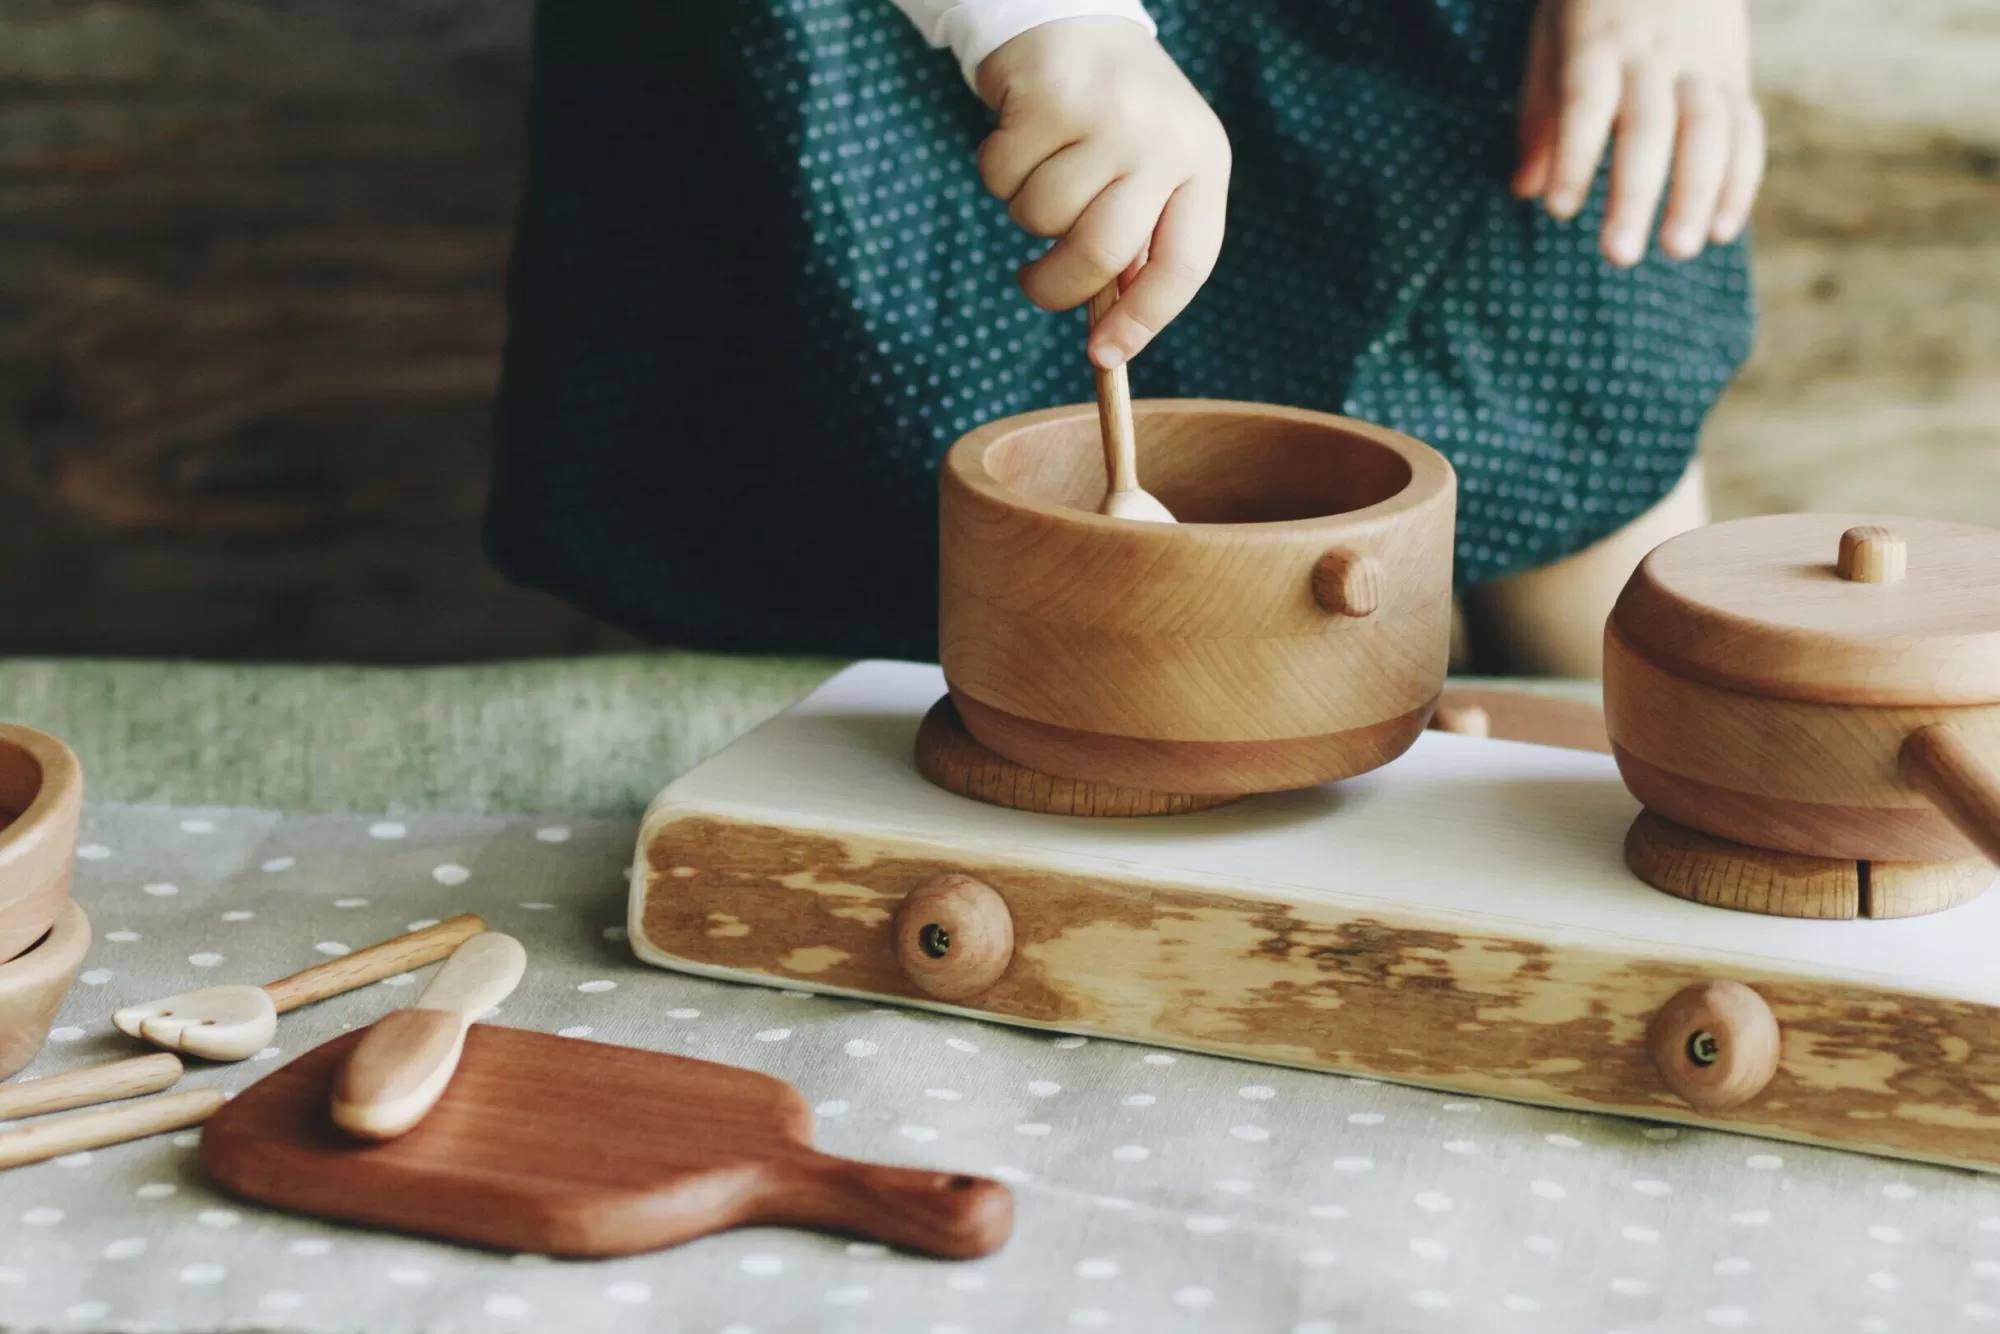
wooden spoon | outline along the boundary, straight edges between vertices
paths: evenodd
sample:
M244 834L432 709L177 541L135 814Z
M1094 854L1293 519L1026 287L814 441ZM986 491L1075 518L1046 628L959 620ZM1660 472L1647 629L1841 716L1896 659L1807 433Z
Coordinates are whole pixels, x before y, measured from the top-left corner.
M513 993L526 968L524 948L511 936L490 932L473 937L446 961L412 1007L383 1017L367 1030L342 1067L332 1089L331 1113L334 1123L355 1137L376 1141L390 1140L413 1129L439 1101L458 1065L466 1034L476 1019Z
M271 1043L278 1015L437 961L486 928L482 918L465 914L324 963L264 986L234 985L206 988L122 1009L113 1014L114 1027L163 1049L231 1063L246 1059Z
M1100 512L1107 516L1131 520L1172 524L1178 521L1159 500L1138 486L1135 436L1127 368L1123 363L1111 369L1095 368L1096 389L1109 484ZM1095 327L1120 298L1117 279L1092 298L1089 307L1091 327Z

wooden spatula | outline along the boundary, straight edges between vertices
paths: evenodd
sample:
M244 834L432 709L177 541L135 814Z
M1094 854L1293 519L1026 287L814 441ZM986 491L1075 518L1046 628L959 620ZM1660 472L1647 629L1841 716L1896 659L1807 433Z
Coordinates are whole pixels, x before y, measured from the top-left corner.
M335 1123L352 1135L368 1140L386 1140L408 1132L430 1111L450 1081L460 1059L464 1035L478 1017L510 996L526 970L526 954L516 938L488 931L468 940L445 962L411 1008L390 1013L369 1027L342 1069L333 1089L330 1112Z
M347 1034L297 1059L237 1096L208 1122L201 1145L202 1165L223 1188L248 1200L295 1212L512 1251L588 1258L644 1252L741 1225L790 1225L838 1232L954 1259L985 1255L1004 1244L1012 1226L1012 1193L996 1181L944 1171L880 1166L827 1156L811 1147L811 1110L793 1087L761 1073L664 1054L481 1024L470 1029L456 1075L430 1114L409 1134L377 1145L358 1142L336 1127L329 1114L331 1086L363 1034Z

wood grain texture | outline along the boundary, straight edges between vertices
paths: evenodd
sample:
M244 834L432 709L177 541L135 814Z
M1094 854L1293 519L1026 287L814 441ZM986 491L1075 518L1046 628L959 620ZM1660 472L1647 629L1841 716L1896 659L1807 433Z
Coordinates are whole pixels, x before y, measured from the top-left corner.
M105 1147L201 1124L226 1103L224 1092L213 1088L165 1094L112 1106L65 1113L0 1133L0 1169L43 1161L71 1153Z
M1779 1066L1782 1036L1768 1004L1754 989L1735 981L1717 980L1694 984L1675 994L1655 1015L1647 1030L1648 1049L1663 1082L1688 1105L1706 1113L1728 1112L1761 1095Z
M11 817L0 829L0 965L16 957L50 931L69 899L74 872L76 840L84 789L82 769L75 755L58 738L21 726L0 722L0 811Z
M1651 660L1625 637L1623 621L1615 616L1605 636L1605 701L1607 725L1629 787L1644 803L1679 823L1741 843L1816 856L1894 861L1950 861L1978 855L1980 849L1905 776L1900 759L1906 738L1921 727L1948 722L1984 753L2000 755L2000 705L1941 707L1915 705L1866 707L1756 695L1679 675Z
M383 1144L358 1145L335 1127L327 1113L331 1084L362 1035L347 1034L297 1059L238 1096L206 1129L201 1147L202 1166L222 1188L251 1201L297 1212L510 1251L574 1257L623 1255L658 1249L731 1227L780 1224L839 1231L930 1254L969 1259L998 1249L1012 1230L1012 1196L999 1182L950 1172L853 1163L811 1149L811 1110L793 1087L760 1073L675 1056L478 1024L467 1036L459 1073L431 1115L414 1132Z
M1213 807L1237 799L1231 794L1162 793L1040 773L998 755L972 737L948 694L931 707L918 730L915 746L916 768L927 780L950 792L986 803L1041 813L1085 817L1140 817L1184 813Z
M0 1087L0 1121L20 1119L136 1097L168 1088L178 1081L184 1069L179 1059L171 1053L155 1053L43 1077L31 1082Z
M1075 768L1070 738L1225 745L1329 738L1426 709L1442 683L1450 646L1450 562L1456 481L1442 456L1406 436L1325 414L1233 403L1162 400L1136 404L1140 459L1149 487L1183 522L1174 526L1117 524L1096 513L1107 486L1092 416L1085 408L1060 408L1006 419L967 434L947 455L942 477L940 635L944 669L967 726L987 746L1037 771L1166 791L1242 790L1240 778L1223 785L1186 782L1184 757L1147 776L1144 752L1131 754L1118 774ZM1316 567L1338 545L1392 573L1367 617L1329 613L1315 598ZM1054 729L1044 746L1026 726L1002 736L984 721L995 714ZM1318 781L1355 770L1321 743ZM1287 774L1268 780L1298 787L1302 780Z
M1697 902L1734 910L1815 919L1894 918L1921 915L1949 908L1983 893L1994 880L1993 866L1984 859L1930 863L1825 858L1773 851L1719 839L1673 822L1648 809L1636 819L1625 841L1626 864L1643 880L1668 893Z
M1975 525L1902 517L1790 513L1737 520L1701 528L1663 543L1642 561L1613 609L1612 622L1632 650L1676 675L1749 694L1826 704L1935 707L2000 704L2000 531ZM1891 531L1906 549L1906 574L1893 582L1850 581L1837 572L1845 533L1861 527Z
M280 1014L445 959L488 928L476 914L462 914L436 924L347 954L263 986Z
M1084 875L990 848L950 852L919 838L800 828L680 812L648 827L633 939L649 957L709 974L929 1005L895 962L893 910L909 886L944 873L973 874L1008 899L1017 931L1014 964L968 1015L1391 1079L1481 1095L1714 1126L1899 1156L2000 1170L2000 1011L1984 1004L1637 946L1623 950L1410 909L1187 887L1139 870ZM1645 1038L1652 1015L1682 988L1723 975L1757 988L1784 1031L1782 1061L1763 1096L1729 1114L1695 1113L1658 1077Z
M1430 701L1407 713L1325 736L1239 741L1162 740L1089 732L1024 718L993 708L970 696L953 693L953 703L966 727L982 744L1027 767L1029 760L1091 782L1131 789L1157 784L1166 789L1222 797L1309 787L1375 769L1399 756L1424 729L1433 711Z
M583 651L627 643L554 598L512 587L486 563L479 537L504 324L505 267L526 157L530 5L524 0L444 0L357 8L334 0L250 0L165 7L142 0L20 0L0 8L0 292L0 652L115 653L147 656L412 661Z
M46 936L22 954L0 966L0 1080L15 1074L37 1055L83 963L91 941L91 926L81 907L72 900L65 904Z
M1982 729L1969 728L1959 723L1936 723L1912 731L1902 747L1899 756L1901 770L1910 783L1924 793L1989 860L2000 865L2000 745Z

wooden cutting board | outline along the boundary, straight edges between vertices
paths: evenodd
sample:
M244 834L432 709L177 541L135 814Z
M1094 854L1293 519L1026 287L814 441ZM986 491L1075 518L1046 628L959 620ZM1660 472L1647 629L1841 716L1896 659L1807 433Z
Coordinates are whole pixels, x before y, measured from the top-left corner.
M760 1073L698 1060L516 1029L477 1024L470 1031L458 1072L438 1105L412 1133L386 1143L363 1144L334 1127L327 1108L335 1075L362 1032L348 1033L295 1060L236 1097L207 1123L202 1136L201 1163L218 1184L240 1198L294 1212L511 1251L574 1257L605 1257L655 1250L736 1226L786 1225L838 1232L947 1258L974 1258L999 1249L1012 1230L1012 1193L997 1181L944 1171L865 1164L820 1153L811 1147L812 1111L789 1084Z
M1383 769L1320 788L1250 797L1217 809L1133 820L1028 813L958 797L922 779L911 757L920 720L945 689L936 667L876 662L856 665L675 782L655 801L641 829L632 885L631 942L642 960L699 975L888 1001L1037 1028L1126 1039L1562 1107L1660 1119L2000 1171L2000 893L1927 917L1881 922L1816 921L1738 913L1660 894L1624 866L1623 843L1638 809L1608 754L1430 731ZM1781 1030L1781 1058L1761 1093L1726 1112L1694 1106L1673 1083L1686 1073L1658 1056L1648 1032L1677 996L1722 980L1752 988ZM1492 699L1487 728L1497 739L1516 724Z

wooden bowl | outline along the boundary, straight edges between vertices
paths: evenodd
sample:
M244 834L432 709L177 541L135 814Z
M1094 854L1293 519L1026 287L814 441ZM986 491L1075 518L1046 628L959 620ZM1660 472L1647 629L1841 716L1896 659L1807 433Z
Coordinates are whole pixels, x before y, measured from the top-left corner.
M43 1045L51 1026L78 973L91 941L91 927L82 909L72 901L64 906L54 925L32 948L0 967L0 1079L6 1079L31 1061Z
M24 727L0 723L0 962L12 959L47 934L70 897L83 786L81 770L75 755L58 739Z
M1625 588L1607 625L1604 682L1608 731L1625 783L1647 807L1677 823L1735 843L1823 858L1930 863L2000 856L2000 532L1963 524L1879 516L1807 514L1736 520L1678 536L1649 554Z
M1303 410L1218 401L1160 400L1135 403L1140 482L1182 520L1170 526L1111 519L1095 512L1108 488L1094 407L1063 407L1000 420L961 438L944 461L941 504L941 660L961 719L982 745L1045 774L1173 793L1244 793L1310 786L1372 769L1402 753L1423 729L1444 684L1449 648L1456 477L1444 457L1412 438L1355 420Z

